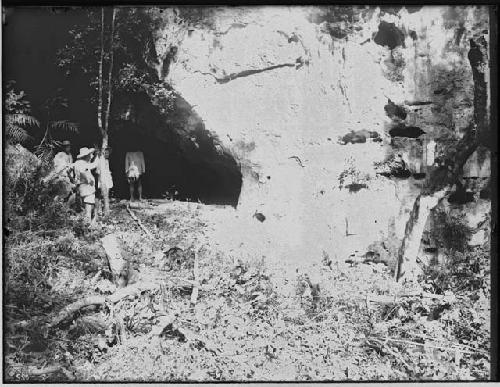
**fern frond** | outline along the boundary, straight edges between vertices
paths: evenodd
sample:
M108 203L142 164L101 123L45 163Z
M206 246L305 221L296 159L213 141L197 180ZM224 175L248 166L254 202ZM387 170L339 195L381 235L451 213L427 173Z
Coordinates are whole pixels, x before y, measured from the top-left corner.
M34 117L27 114L17 113L13 114L10 114L6 115L5 119L7 124L12 124L24 126L40 126L39 121L35 118Z
M9 124L5 126L6 134L7 139L11 140L16 143L21 143L31 138L24 128L18 125L10 123L11 124Z
M51 162L54 156L55 152L53 144L49 143L44 143L40 145L38 145L35 149L34 154L45 164Z
M78 132L79 128L79 124L66 120L62 120L58 121L53 121L49 124L51 128L58 129L69 132Z

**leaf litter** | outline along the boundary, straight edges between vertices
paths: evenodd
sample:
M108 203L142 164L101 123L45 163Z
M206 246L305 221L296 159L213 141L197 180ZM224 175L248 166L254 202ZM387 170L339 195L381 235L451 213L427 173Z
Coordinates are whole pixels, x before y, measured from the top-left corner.
M83 238L68 234L56 244L63 263L74 256L86 242L87 252L94 251L92 268L63 266L50 278L58 295L50 309L33 311L28 327L13 328L7 335L7 343L17 348L6 355L7 374L14 380L154 381L303 381L344 380L483 379L488 377L489 353L484 342L481 347L471 339L472 333L458 326L465 313L469 313L482 338L489 336L484 316L489 295L483 295L481 304L471 310L467 296L451 302L419 296L423 289L418 283L414 297L397 296L408 291L395 283L389 269L381 263L370 263L351 266L338 262L326 261L312 281L306 272L292 278L284 278L275 270L269 270L263 260L240 257L211 242L203 216L206 206L190 203L171 202L166 206L146 205L139 210L132 209L139 220L151 233L153 238L147 238L120 203L113 205L111 220L104 222L101 229L90 231ZM30 341L29 335L71 300L90 295L108 295L114 292L96 244L99 236L115 231L124 242L132 267L138 272L136 280L158 284L156 288L123 299L115 304L82 310L74 320L61 327L47 343L43 363L62 365L59 373L50 373L35 377L25 368L34 361L22 348L19 338ZM195 287L200 291L194 303L191 296ZM467 337L460 338L459 331L469 332ZM196 279L194 274L195 258L198 266Z

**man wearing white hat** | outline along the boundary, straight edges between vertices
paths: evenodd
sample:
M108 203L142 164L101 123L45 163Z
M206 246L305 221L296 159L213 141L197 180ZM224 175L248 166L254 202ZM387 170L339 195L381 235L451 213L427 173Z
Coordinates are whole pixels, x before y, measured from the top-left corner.
M91 171L98 166L95 162L91 161L96 149L83 147L77 156L77 160L74 164L75 178L79 193L79 194L83 201L85 209L85 217L87 221L92 222L95 218L95 212L93 217L93 211L95 204L95 179Z

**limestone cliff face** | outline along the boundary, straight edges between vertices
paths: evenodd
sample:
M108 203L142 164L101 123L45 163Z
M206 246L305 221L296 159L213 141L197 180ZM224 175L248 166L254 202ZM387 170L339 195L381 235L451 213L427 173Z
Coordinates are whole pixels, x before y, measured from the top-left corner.
M435 162L448 142L456 140L473 119L473 80L467 56L470 36L488 29L487 9L468 7L429 7L383 11L378 8L327 9L320 7L250 7L212 9L209 24L172 26L174 11L164 10L164 26L157 30L156 48L160 61L157 71L175 89L198 115L184 125L183 130L194 133L202 122L223 150L232 154L242 168L243 182L238 208L241 213L251 214L257 210L265 213L270 237L300 254L312 254L311 249L329 251L343 246L347 253L350 245L362 247L379 238L402 238L406 217L423 181L413 178L398 180L376 175L375 164L384 162L395 153L400 153L413 173L424 173ZM361 133L359 141L338 141L349 132Z

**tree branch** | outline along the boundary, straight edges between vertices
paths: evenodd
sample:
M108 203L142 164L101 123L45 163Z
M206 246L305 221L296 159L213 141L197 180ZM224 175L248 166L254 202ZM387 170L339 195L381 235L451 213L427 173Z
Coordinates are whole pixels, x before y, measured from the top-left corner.
M103 305L107 303L114 304L127 297L131 296L133 297L145 291L159 289L159 285L152 283L139 283L118 290L114 293L108 296L90 296L77 301L67 306L54 318L52 322L47 325L49 329L55 327L65 320L72 318L75 313L85 307L93 305Z

